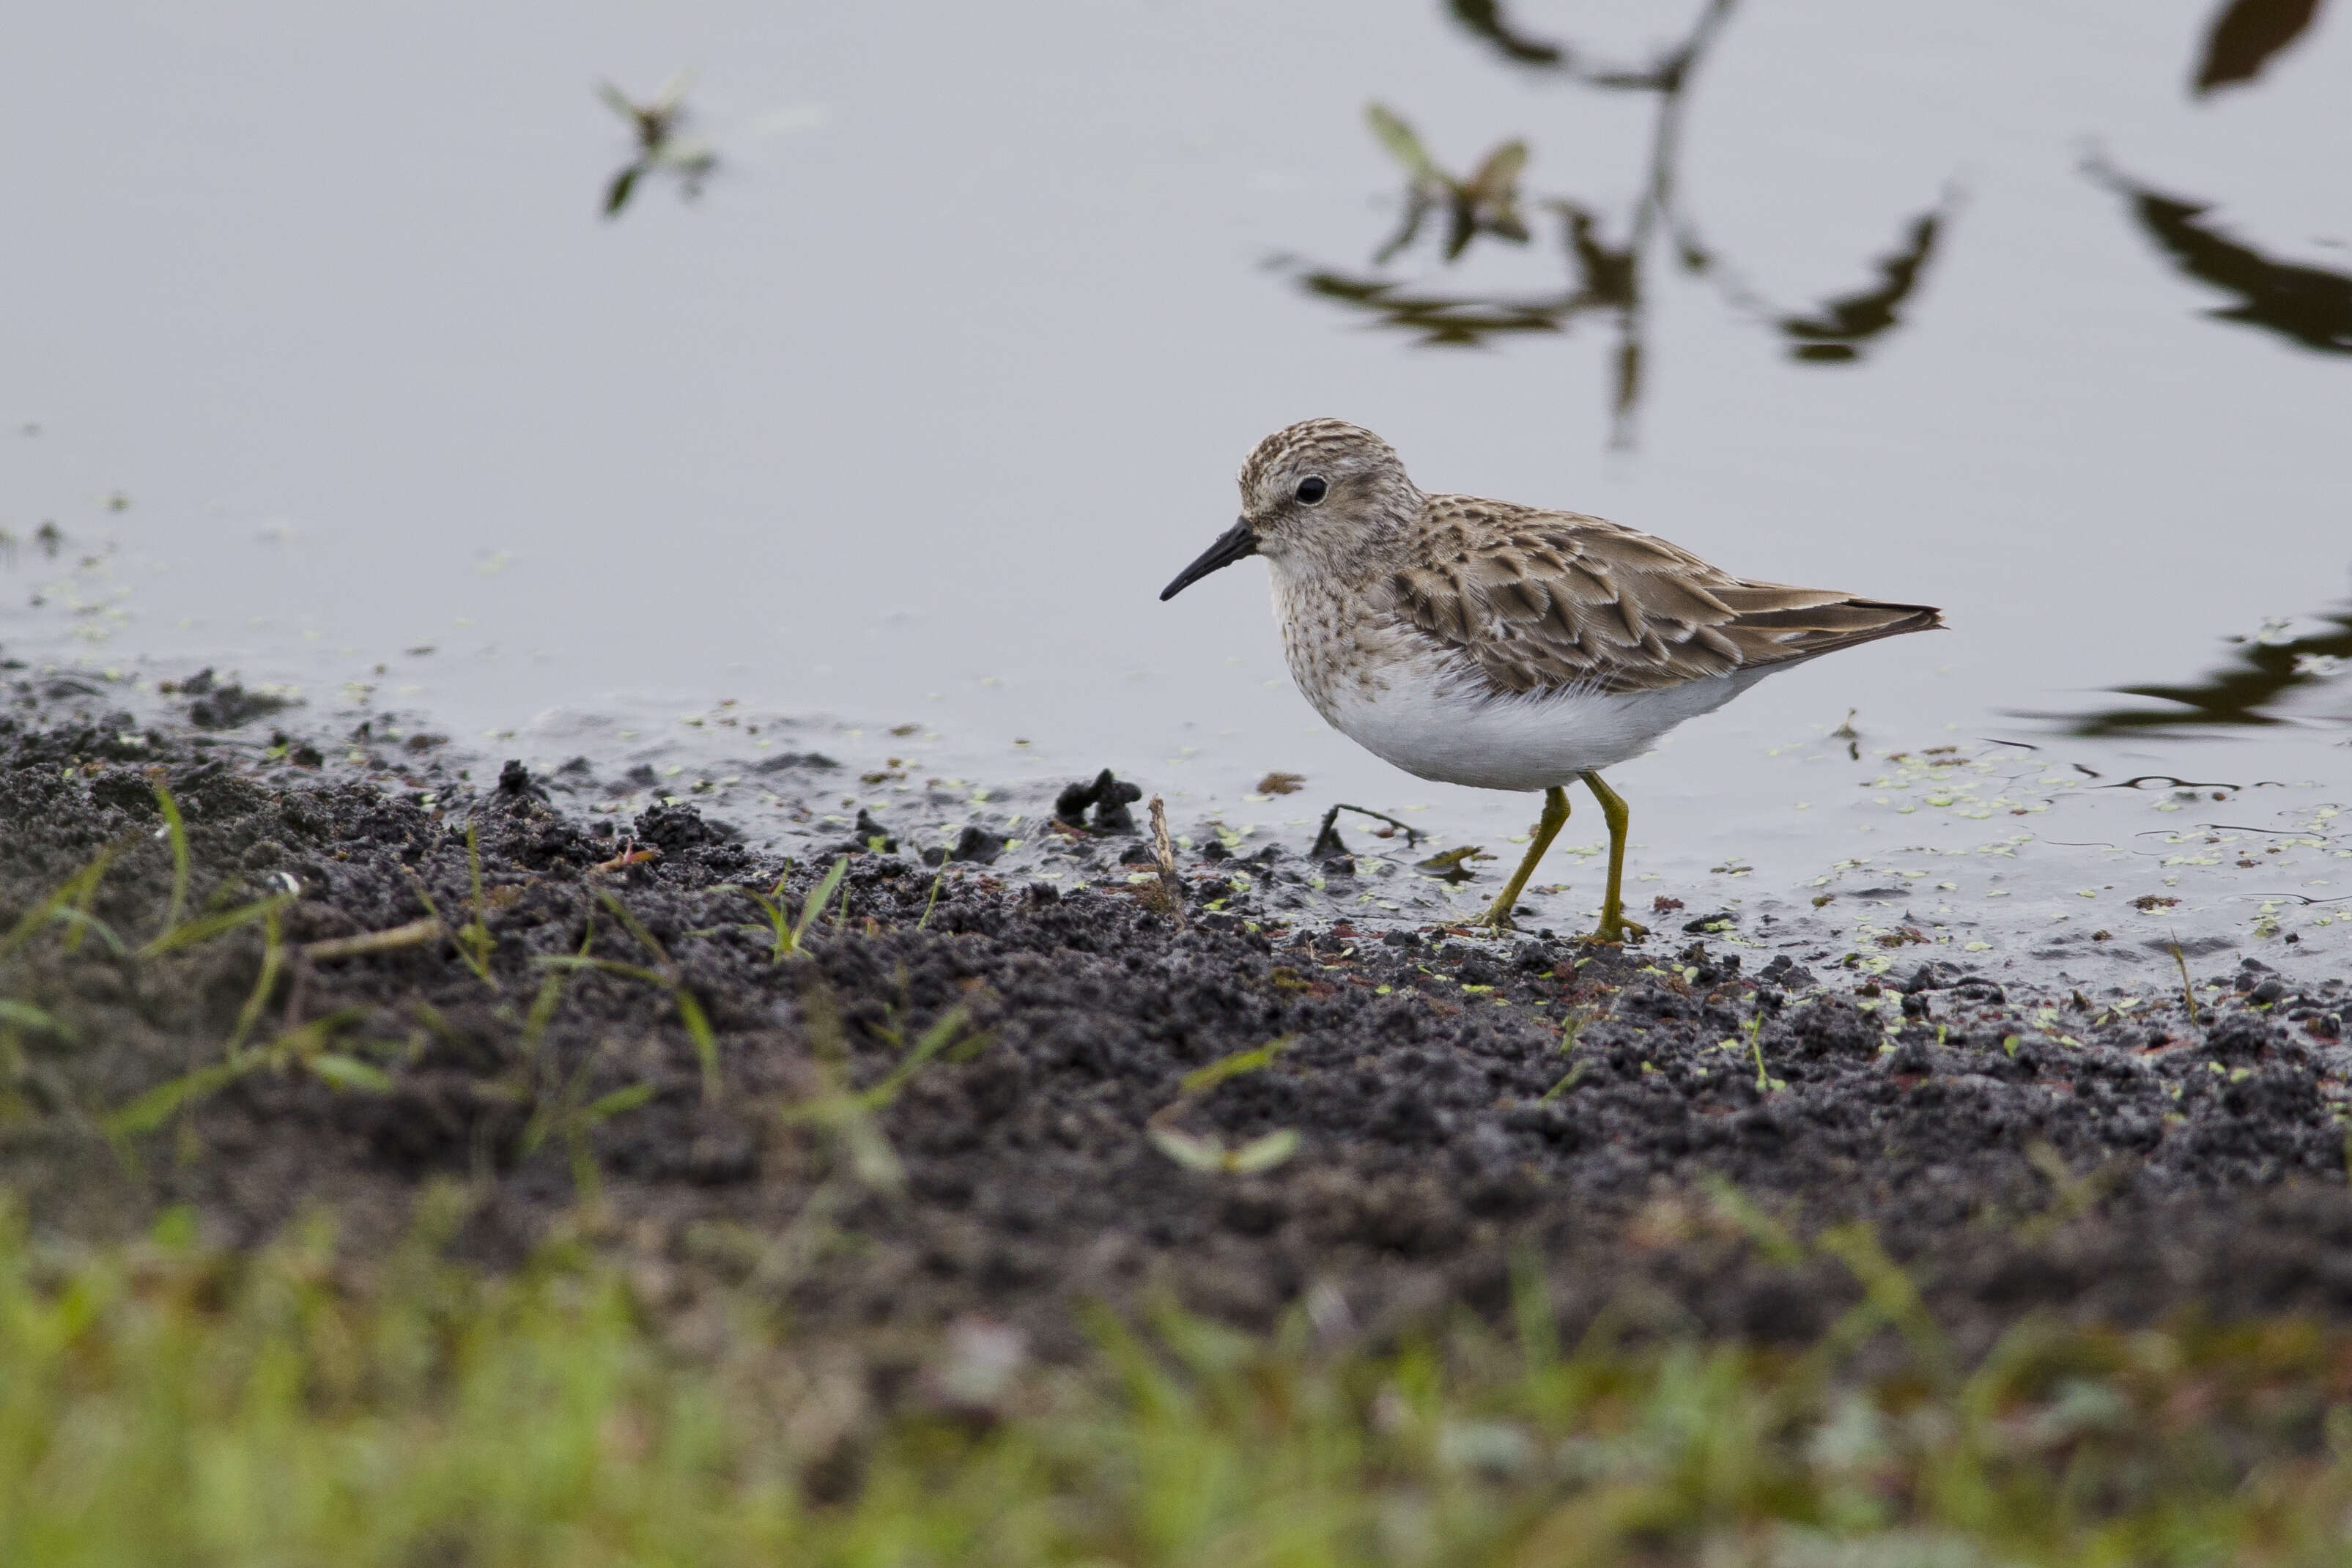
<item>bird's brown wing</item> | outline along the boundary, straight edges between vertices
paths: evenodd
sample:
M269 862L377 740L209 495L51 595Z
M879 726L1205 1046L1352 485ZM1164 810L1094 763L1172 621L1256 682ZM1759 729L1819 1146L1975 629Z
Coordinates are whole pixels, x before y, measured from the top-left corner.
M1431 498L1419 557L1395 571L1390 583L1397 611L1414 629L1471 660L1501 689L1516 692L1576 688L1612 692L1642 690L1798 660L1860 643L1942 625L1937 609L1736 578L1665 541L1595 518L1458 497Z

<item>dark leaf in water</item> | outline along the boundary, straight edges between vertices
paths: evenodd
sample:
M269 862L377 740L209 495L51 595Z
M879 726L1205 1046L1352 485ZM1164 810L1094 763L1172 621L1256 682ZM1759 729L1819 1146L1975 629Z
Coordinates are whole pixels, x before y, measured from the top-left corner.
M1503 13L1498 0L1449 0L1450 14L1465 29L1488 42L1507 58L1518 63L1544 67L1558 67L1569 62L1568 51L1560 46L1529 37L1516 30Z
M2322 353L2352 353L2352 278L2319 268L2279 261L2228 238L2203 219L2211 205L2186 201L2141 186L2095 164L2090 172L2126 197L2140 225L2187 274L2238 296L2241 302L2211 311L2212 317L2265 329Z
M1828 300L1811 315L1785 317L1779 323L1783 333L1796 342L1790 353L1801 361L1831 363L1857 359L1860 344L1896 325L1899 308L1913 291L1937 243L1942 222L1941 212L1932 210L1912 220L1908 236L1899 250L1878 260L1879 280L1874 289Z
M1379 102L1368 103L1365 116L1376 137L1416 183L1445 184L1444 176L1408 122Z
M1514 243L1525 243L1530 237L1516 208L1517 177L1528 158L1525 142L1514 140L1493 150L1468 180L1446 183L1451 222L1444 255L1447 261L1457 259L1475 235L1484 232Z
M2253 80L2277 54L2291 46L2307 30L2319 10L2319 0L2229 0L2214 19L2193 86L2193 92L2200 97L2219 88Z
M1496 146L1467 179L1455 180L1438 165L1410 124L1384 105L1375 102L1367 105L1366 119L1377 139L1409 175L1404 215L1398 231L1375 255L1375 264L1383 264L1412 243L1430 208L1443 199L1450 217L1444 254L1448 262L1457 258L1479 232L1488 233L1515 243L1525 243L1529 235L1517 211L1517 182L1528 158L1525 141L1515 140Z
M1479 227L1515 243L1526 243L1530 236L1517 210L1518 179L1528 162L1528 153L1525 141L1514 140L1494 148L1465 185L1465 194L1470 205L1478 216Z
M1571 202L1559 201L1552 204L1566 221L1566 242L1578 268L1584 295L1592 302L1628 307L1635 301L1636 259L1631 247L1612 248L1601 242L1598 219L1588 210Z
M1466 188L1475 201L1507 208L1516 200L1517 180L1528 161L1528 151L1524 140L1514 140L1494 148L1466 183Z
M2327 628L2305 637L2278 640L2251 639L2242 645L2230 664L2190 685L2117 688L2119 694L2154 699L2171 706L2160 709L2118 708L2071 717L2070 733L2093 737L2226 726L2269 726L2284 721L2269 707L2286 692L2352 673L2352 605L2344 605L2320 617Z
M616 216L629 201L636 182L646 166L642 162L626 165L616 174L608 189L604 205L604 214L608 218Z

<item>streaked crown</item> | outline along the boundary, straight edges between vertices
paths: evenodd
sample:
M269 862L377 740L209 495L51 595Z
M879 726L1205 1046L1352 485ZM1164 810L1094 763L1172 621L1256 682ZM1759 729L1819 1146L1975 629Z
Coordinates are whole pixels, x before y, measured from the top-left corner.
M1296 423L1263 439L1244 462L1239 477L1244 519L1269 555L1315 542L1338 543L1336 537L1416 515L1423 499L1394 450L1373 432L1337 419L1322 418Z

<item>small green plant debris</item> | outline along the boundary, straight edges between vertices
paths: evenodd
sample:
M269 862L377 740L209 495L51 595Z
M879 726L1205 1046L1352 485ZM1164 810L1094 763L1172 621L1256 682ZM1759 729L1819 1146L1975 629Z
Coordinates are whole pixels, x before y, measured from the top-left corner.
M1279 1129L1230 1148L1215 1134L1194 1134L1179 1130L1173 1123L1199 1105L1220 1085L1238 1077L1265 1069L1296 1037L1283 1036L1257 1047L1229 1055L1188 1074L1180 1081L1180 1097L1152 1115L1146 1126L1147 1138L1173 1162L1190 1170L1223 1174L1251 1174L1271 1170L1290 1159L1302 1144L1296 1130Z
M590 955L586 952L543 956L534 962L549 969L591 969L667 989L698 1058L705 1102L715 1102L721 1093L721 1073L717 1037L700 1003L685 981L682 969L659 942L614 895L600 888L597 896L603 904L622 924L631 937L655 957L654 968Z
M773 957L779 963L803 951L809 932L836 889L842 885L846 873L848 856L841 856L805 900L797 918L793 916L784 889L792 869L790 863L765 894L727 884L713 891L740 891L759 905L774 937Z

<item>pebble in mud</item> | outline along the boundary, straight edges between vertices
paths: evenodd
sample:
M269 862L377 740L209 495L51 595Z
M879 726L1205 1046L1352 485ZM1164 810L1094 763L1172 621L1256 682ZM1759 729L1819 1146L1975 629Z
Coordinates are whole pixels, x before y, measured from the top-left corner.
M386 1041L387 1093L353 1092L293 1069L239 1078L190 1111L185 1157L122 1163L89 1120L218 1054L261 973L260 929L250 925L161 961L43 939L11 961L5 993L59 1017L86 1045L26 1035L0 1167L37 1225L56 1235L124 1235L179 1202L218 1235L257 1240L327 1205L355 1247L390 1245L425 1183L452 1176L486 1184L461 1249L508 1263L572 1214L572 1165L556 1140L525 1150L539 1083L586 1103L641 1084L653 1094L587 1134L616 1234L688 1271L739 1269L724 1237L782 1236L820 1200L845 1237L820 1267L761 1275L805 1333L857 1342L976 1312L1019 1325L1048 1354L1076 1345L1070 1303L1160 1290L1259 1324L1326 1280L1364 1322L1451 1303L1502 1312L1515 1247L1540 1248L1565 1314L1667 1312L1724 1330L1804 1338L1853 1298L1833 1272L1792 1281L1713 1215L1701 1178L1719 1176L1796 1226L1867 1220L1967 1345L2041 1308L2141 1321L2184 1304L2352 1317L2336 1257L2352 1226L2339 1120L2345 990L2272 969L2189 1014L2153 968L2141 1004L1919 964L1900 986L1699 937L1669 953L1473 942L1439 931L1265 926L1227 910L1180 931L1117 881L1043 895L969 858L916 876L893 857L852 854L839 894L788 961L752 900L781 870L687 805L649 807L633 826L658 858L614 868L617 842L530 793L476 790L434 762L412 790L224 752L108 716L0 731L0 916L13 921L108 844L121 845L91 913L142 940L158 928L173 875L143 769L157 765L187 812L194 908L255 896L279 868L300 877L282 932L297 944L391 930L425 915L412 873L447 918L474 900L464 821L477 828L494 992L448 941L310 963L298 998L275 984L268 1019L348 1017L348 1049ZM862 1178L813 1107L887 1082L953 1007L962 1020L872 1113L899 1176ZM667 984L579 972L532 1042L520 1017L556 957L577 953L593 931L593 955L677 977L709 1024L719 1097ZM1289 1129L1298 1152L1246 1181L1180 1169L1146 1135L1153 1116L1229 1148ZM1183 1101L1186 1075L1279 1039L1265 1064ZM2051 1159L2103 1194L2071 1220L2053 1208ZM797 911L831 860L793 868L783 896ZM661 949L651 952L609 912L609 894Z

